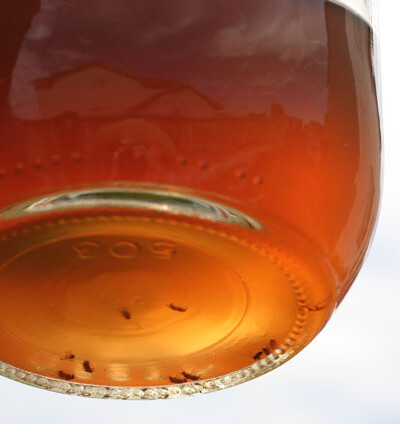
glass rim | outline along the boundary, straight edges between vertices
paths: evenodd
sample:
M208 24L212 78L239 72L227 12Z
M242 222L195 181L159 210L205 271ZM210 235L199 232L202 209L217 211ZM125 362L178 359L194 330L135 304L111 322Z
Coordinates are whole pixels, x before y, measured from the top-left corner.
M34 373L12 366L0 361L0 375L20 383L34 387L58 393L83 397L102 399L137 400L151 400L181 398L201 394L205 394L236 386L259 377L273 370L286 362L298 353L295 349L290 349L286 351L283 349L276 349L273 353L245 368L220 376L208 379L161 386L119 386L97 385L75 382L53 378Z
M363 19L370 25L374 27L374 22L375 23L374 19L375 13L376 0L327 0L334 3L346 8L358 15Z
M281 344L270 349L270 354L264 351L266 356L261 359L254 357L255 362L242 368L226 373L203 379L194 379L188 378L187 381L161 385L134 385L94 384L83 381L73 381L73 377L59 378L41 374L39 367L37 372L23 369L0 360L0 375L18 382L38 388L63 394L102 399L110 398L124 400L146 400L169 399L186 397L198 394L205 394L235 386L259 377L281 366L298 353L309 343L299 345L300 333L308 326L306 318L310 310L304 307L298 310L294 320ZM47 212L51 206L63 208L66 198L70 202L79 201L79 194L86 198L91 194L99 199L99 193L113 193L115 197L118 193L125 200L128 193L131 195L130 200L142 201L141 207L144 207L143 200L149 192L149 188L157 189L158 196L164 195L160 185L148 184L141 184L133 185L123 184L119 187L111 187L105 186L94 189L84 188L61 192L54 195L35 198L30 201L19 203L0 212L0 219L19 216L27 213L35 214L43 208ZM240 225L257 229L259 225L258 221L231 208L229 212L231 219L236 219ZM204 199L181 194L178 188L173 198L175 204L179 204L179 199L190 199L193 204L204 205ZM289 281L297 301L301 301L302 291L297 281L294 279ZM324 327L337 305L334 301L326 310L321 318ZM212 202L213 209L221 208L220 204ZM189 215L181 209L180 214ZM281 269L286 270L285 266L281 264ZM210 200L206 204L211 205Z

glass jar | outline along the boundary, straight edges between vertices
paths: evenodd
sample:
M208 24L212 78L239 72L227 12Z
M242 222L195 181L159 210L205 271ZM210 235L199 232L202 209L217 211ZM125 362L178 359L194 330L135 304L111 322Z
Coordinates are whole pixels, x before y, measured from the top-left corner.
M0 373L25 383L65 393L102 397L154 399L204 393L244 382L274 369L298 353L321 330L353 282L365 257L377 216L380 188L380 130L369 1L271 0L260 2L200 0L100 0L96 2L32 0L23 3L1 2L0 11L0 161Z

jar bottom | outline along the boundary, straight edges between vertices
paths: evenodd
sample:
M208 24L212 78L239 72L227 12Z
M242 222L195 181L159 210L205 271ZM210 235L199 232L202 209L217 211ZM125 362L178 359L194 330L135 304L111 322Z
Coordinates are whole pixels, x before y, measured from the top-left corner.
M210 392L241 383L264 374L285 362L311 341L324 325L332 312L335 301L334 282L324 261L307 241L272 218L256 219L229 206L198 196L188 196L161 188L100 188L51 194L16 205L0 214L2 222L0 258L0 374L30 385L64 393L103 398L140 399L170 398Z

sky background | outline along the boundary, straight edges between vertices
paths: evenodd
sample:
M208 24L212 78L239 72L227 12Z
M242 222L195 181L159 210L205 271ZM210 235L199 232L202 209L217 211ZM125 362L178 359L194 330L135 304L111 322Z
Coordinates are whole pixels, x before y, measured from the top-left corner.
M398 105L400 94L400 61L399 57L400 29L399 21L400 7L398 0L378 0L380 5L380 42L384 144L384 187L380 219L372 247L356 282L324 330L303 352L276 371L240 386L212 394L178 400L156 401L120 401L87 399L67 396L31 388L0 377L0 421L5 424L22 423L91 423L102 424L118 422L163 423L168 424L187 421L194 423L245 423L348 424L398 424L400 420L400 339L399 335L400 315L400 136Z

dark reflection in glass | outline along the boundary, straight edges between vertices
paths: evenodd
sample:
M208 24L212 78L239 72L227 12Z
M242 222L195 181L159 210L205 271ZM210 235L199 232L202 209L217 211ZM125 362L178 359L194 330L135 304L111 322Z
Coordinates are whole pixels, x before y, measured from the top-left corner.
M91 1L42 1L40 12L36 14L26 35L13 76L13 102L16 114L34 115L36 105L33 93L30 99L26 97L29 82L96 61L114 69L122 70L134 76L167 79L190 85L209 96L222 102L228 110L242 114L251 112L266 113L272 103L280 101L291 115L301 110L302 118L322 120L326 101L326 86L325 75L327 63L326 37L323 4L317 0L252 2L230 1L175 1L173 6L165 1L99 1L94 5ZM309 90L319 91L318 96L309 97ZM94 87L102 82L93 80Z
M361 158L360 143L369 145L379 136L369 49L370 31L365 24L334 5L317 0L253 2L206 1L180 1L174 7L163 1L98 1L95 8L91 2L33 1L21 12L13 2L3 2L1 8L3 40L7 37L7 46L2 47L1 80L1 170L9 175L2 180L3 192L16 183L10 176L24 172L17 182L29 188L102 180L163 182L222 192L258 203L303 227L308 221L309 235L330 234L324 247L335 251L344 226L357 227L350 217L371 196L356 177L371 167L372 150ZM373 182L366 174L366 186L375 187L378 169L374 164ZM46 165L55 167L51 172L35 173L32 169ZM304 191L307 186L308 201L295 195ZM300 203L308 203L304 211Z
M3 193L8 193L16 182L30 190L36 187L53 189L59 184L104 181L146 181L182 185L238 196L278 214L301 227L307 226L309 235L317 238L328 235L324 247L335 252L344 227L359 228L351 218L372 195L367 191L377 183L378 167L373 162L373 148L360 151L360 142L369 147L379 137L369 50L370 32L367 25L335 5L316 0L253 2L178 1L174 7L164 1L103 1L93 2L27 1L28 6L20 10L10 0L1 3L2 34L8 45L2 45L0 146ZM51 172L39 173L33 170L42 166L53 166ZM365 172L365 183L356 177ZM307 187L307 199L305 203L303 187ZM17 182L12 177L22 173ZM370 166L375 170L371 179Z

